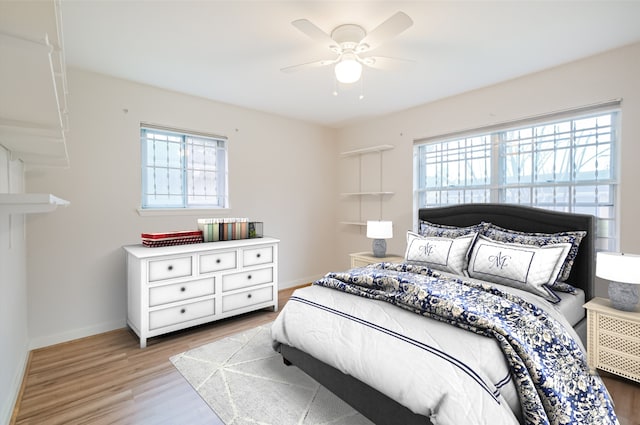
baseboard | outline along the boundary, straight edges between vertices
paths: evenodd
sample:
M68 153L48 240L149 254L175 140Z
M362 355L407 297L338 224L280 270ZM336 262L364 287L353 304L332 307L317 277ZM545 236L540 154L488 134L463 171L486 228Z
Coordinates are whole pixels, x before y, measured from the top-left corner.
M113 321L100 324L83 328L76 329L65 332L59 334L33 338L30 341L30 350L41 348L78 339L126 327L126 321L124 318L121 320Z
M0 406L0 424L7 424L5 425L13 424L15 420L14 415L17 411L18 404L21 398L21 394L24 387L24 380L29 363L30 351L25 348L25 351L21 363L17 369L11 384L7 390L6 396L3 401L4 405Z

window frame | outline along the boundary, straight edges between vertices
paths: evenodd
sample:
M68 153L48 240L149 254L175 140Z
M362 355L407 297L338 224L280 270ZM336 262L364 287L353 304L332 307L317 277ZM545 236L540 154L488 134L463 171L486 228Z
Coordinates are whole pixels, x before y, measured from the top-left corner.
M596 216L596 244L598 249L617 250L619 242L619 202L618 195L622 113L619 100L614 100L603 104L529 118L462 132L414 140L414 173L413 192L414 214L422 207L457 204L466 202L517 203L558 211L588 213ZM610 135L608 158L610 162L608 177L600 179L596 176L593 180L576 179L575 172L578 166L573 159L570 165L571 178L566 180L543 183L533 181L509 185L506 178L507 172L504 135L510 132L569 122L574 123L578 120L611 114ZM489 151L489 161L484 166L485 173L484 183L473 186L463 185L459 187L451 186L453 190L458 189L463 192L472 190L485 191L484 195L473 197L464 195L455 202L450 199L443 201L441 197L436 204L423 199L429 193L429 187L425 184L421 187L421 178L423 182L426 174L421 174L428 164L425 156L421 157L425 146L445 145L450 142L489 137L489 145L485 144L485 151ZM533 197L523 202L513 202L507 199L505 195L509 189L518 188L535 192L543 187L550 188L554 191L558 188L567 191L567 202L556 202L555 191L552 203L537 202ZM595 197L593 203L581 202L576 199L579 187L592 187ZM570 128L571 145L569 149L571 156L582 146L572 143L580 135L578 130ZM606 200L600 199L598 189L607 186ZM532 148L532 158L541 149L535 143L541 143L534 137L535 142ZM535 159L532 163L534 168L546 164ZM438 191L447 193L448 189L441 182ZM560 149L555 143L552 151L555 156ZM467 165L468 159L458 161Z
M192 131L141 123L139 128L141 160L141 194L139 214L144 215L161 215L165 213L186 212L190 213L220 211L229 212L229 196L228 141L227 137ZM151 132L176 139L168 142L179 145L178 152L179 157L177 162L175 152L171 155L167 152L166 165L167 173L171 169L180 173L180 190L173 194L174 198L181 197L181 203L154 203L149 201L149 196L154 196L146 190L149 182L147 174L148 168L166 168L157 164L150 164L148 160L148 153L150 138L146 136L146 132ZM192 198L203 195L195 194L189 177L195 170L204 173L214 173L215 192L218 202L214 204L193 202ZM189 164L189 156L187 152L193 149L194 143L202 141L205 145L209 142L216 144L207 149L216 149L215 165L202 168L197 168ZM197 188L206 190L206 184ZM171 196L168 190L167 196Z

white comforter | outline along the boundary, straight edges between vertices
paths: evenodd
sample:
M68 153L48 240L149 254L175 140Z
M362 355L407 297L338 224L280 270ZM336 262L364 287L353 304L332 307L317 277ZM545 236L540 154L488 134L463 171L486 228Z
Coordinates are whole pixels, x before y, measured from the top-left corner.
M296 290L273 324L272 335L274 340L297 348L377 389L414 412L429 417L435 425L484 424L496 425L519 423L520 407L516 389L511 379L508 365L498 344L494 339L478 335L407 311L383 301L376 301L315 285ZM515 290L522 296L535 302L563 323L567 321L549 304L534 295Z

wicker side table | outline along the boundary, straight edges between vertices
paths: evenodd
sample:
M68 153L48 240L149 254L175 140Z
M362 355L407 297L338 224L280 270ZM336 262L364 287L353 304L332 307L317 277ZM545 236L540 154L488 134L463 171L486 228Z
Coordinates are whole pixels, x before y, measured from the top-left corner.
M609 299L595 298L583 305L587 310L588 325L587 336L587 347L589 368L600 369L640 383L640 308L633 312L627 312L612 308Z

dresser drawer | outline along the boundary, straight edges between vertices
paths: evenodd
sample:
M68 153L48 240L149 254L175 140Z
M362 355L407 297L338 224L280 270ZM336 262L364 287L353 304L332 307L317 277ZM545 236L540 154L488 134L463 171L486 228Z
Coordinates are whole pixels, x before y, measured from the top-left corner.
M238 273L229 274L222 277L222 291L224 292L262 284L273 282L273 267L255 270Z
M252 290L242 292L230 295L223 296L222 301L222 313L271 301L273 300L273 287L268 287Z
M214 299L211 299L187 304L179 306L153 311L149 313L149 329L151 330L173 325L208 316L213 316L215 311Z
M200 255L199 259L200 273L207 273L225 270L233 269L237 267L237 260L236 251L230 251L228 252L217 252Z
M256 248L243 250L243 266L251 266L255 265L273 263L273 246L268 246L266 247Z
M207 295L214 295L214 278L205 279L154 287L149 289L149 305L151 307L160 305L189 299Z
M182 277L191 276L193 272L192 269L192 256L182 257L167 259L149 261L149 266L148 281L151 282L175 278Z

